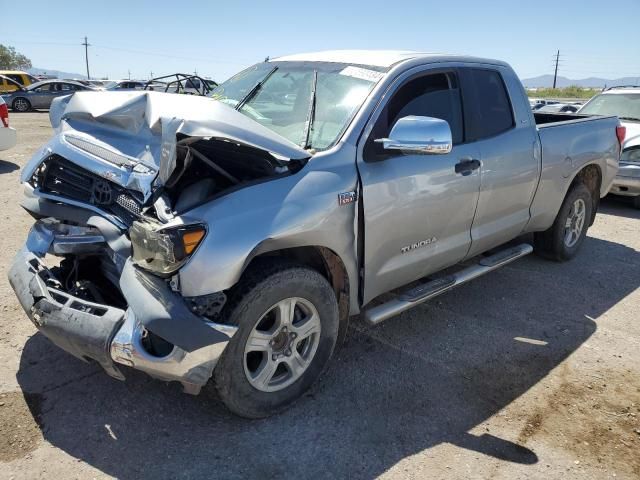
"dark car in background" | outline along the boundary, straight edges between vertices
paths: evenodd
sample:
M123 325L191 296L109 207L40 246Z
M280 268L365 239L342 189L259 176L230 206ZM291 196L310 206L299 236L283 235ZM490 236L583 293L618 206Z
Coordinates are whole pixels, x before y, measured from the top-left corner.
M146 81L132 80L121 80L107 85L107 90L113 90L117 91L126 90L143 90L147 82Z

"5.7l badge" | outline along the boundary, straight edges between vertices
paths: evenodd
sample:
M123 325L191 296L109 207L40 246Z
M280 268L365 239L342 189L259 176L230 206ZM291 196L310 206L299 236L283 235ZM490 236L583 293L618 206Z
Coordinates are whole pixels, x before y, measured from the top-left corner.
M338 202L340 206L346 205L355 202L357 199L357 194L354 190L349 192L338 193Z

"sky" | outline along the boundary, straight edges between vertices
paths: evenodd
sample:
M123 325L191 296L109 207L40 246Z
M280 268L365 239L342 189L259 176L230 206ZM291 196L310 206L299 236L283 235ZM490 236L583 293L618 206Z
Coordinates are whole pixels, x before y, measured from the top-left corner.
M85 74L84 36L88 36L91 77L128 78L145 78L178 72L198 74L221 81L251 64L281 55L331 49L394 49L467 54L504 60L510 63L522 79L553 72L556 51L560 50L559 75L571 78L640 76L640 43L637 38L640 0L617 0L613 2L590 0L537 0L528 2L467 0L445 1L418 0L348 1L343 0L247 2L239 0L225 2L186 0L175 2L163 1L109 0L105 2L67 0L63 2L0 0L0 44L13 46L32 60L34 67ZM18 17L14 10L19 11L23 21L15 21Z

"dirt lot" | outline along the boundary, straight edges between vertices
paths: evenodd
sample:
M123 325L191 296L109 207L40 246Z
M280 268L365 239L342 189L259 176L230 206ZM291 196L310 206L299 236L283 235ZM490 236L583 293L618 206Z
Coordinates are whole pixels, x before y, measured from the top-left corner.
M125 384L104 375L96 366L82 363L51 345L27 320L5 279L12 256L25 239L31 220L20 208L19 170L51 133L46 113L13 114L12 123L19 129L19 147L0 153L0 214L3 226L0 247L0 478L286 478L561 478L640 478L640 212L621 202L606 200L579 256L572 263L556 264L530 256L373 329L354 320L346 344L319 385L291 410L270 420L248 421L231 416L209 390L198 397L183 395L177 385L156 381L130 370Z

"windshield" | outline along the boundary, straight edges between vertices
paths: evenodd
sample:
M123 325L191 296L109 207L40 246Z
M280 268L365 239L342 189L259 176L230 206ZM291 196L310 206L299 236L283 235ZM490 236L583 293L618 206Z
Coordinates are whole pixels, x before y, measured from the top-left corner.
M370 92L386 70L378 67L358 66L334 63L306 62L265 62L251 67L239 73L217 87L212 93L213 98L230 105L249 117L303 148L322 150L334 145Z
M640 93L626 93L622 94L606 93L595 97L582 108L579 113L584 114L607 115L615 115L623 119L636 120L640 121Z

